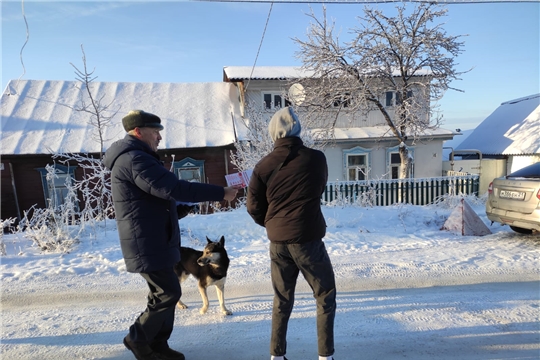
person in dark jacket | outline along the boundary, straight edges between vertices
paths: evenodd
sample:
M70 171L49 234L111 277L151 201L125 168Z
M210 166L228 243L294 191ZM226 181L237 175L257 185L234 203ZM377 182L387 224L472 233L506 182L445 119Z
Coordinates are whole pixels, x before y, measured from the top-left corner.
M139 273L147 282L149 289L147 308L136 320L129 330L129 334L124 339L124 345L140 360L184 360L184 354L169 348L168 341L173 329L176 304L181 295L181 287L172 267L180 260L180 234L178 219L186 215L189 208L179 202L193 203L205 201L234 200L238 189L181 180L163 166L156 151L161 139L160 132L163 128L159 116L139 110L132 110L122 120L124 128L128 134L121 140L117 141L106 151L103 162L106 167L111 170L112 195L122 253L128 272Z
M274 295L270 349L271 359L284 360L287 346L286 338L288 323L294 304L295 287L300 271L313 291L317 306L317 320L318 352L320 360L331 360L334 353L334 322L336 307L336 289L333 268L322 239L326 232L326 224L321 209L320 200L327 181L328 173L325 155L320 151L306 147L300 138L301 126L298 118L292 108L285 107L274 114L269 124L269 132L274 144L273 151L257 163L250 179L247 196L247 211L256 223L266 228L267 234L270 241L271 277Z

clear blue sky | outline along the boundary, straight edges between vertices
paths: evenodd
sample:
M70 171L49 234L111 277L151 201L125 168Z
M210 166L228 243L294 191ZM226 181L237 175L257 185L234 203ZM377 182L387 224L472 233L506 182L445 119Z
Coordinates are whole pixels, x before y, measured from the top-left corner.
M150 82L221 82L223 66L253 66L271 5L267 3L232 3L180 1L155 2L99 1L88 2L74 1L1 1L2 18L2 91L10 80L25 79L48 80L77 80L71 63L82 69L81 44L84 48L89 69L94 69L99 81ZM449 15L444 18L446 32L452 35L466 35L464 52L458 59L458 70L473 69L451 85L466 92L449 91L440 103L444 116L444 128L465 130L473 128L496 109L502 102L540 92L540 3L510 3L456 4L447 5ZM301 64L294 56L298 48L291 38L304 38L311 19L304 15L312 8L320 14L322 4L296 4L274 3L263 43L256 64L262 66L296 66ZM327 5L327 14L335 20L336 29L341 29L345 38L347 30L357 24L356 16L363 14L364 4ZM396 4L369 4L392 12ZM22 50L27 34L23 13L23 5L29 29L29 40ZM20 60L21 48L25 71Z

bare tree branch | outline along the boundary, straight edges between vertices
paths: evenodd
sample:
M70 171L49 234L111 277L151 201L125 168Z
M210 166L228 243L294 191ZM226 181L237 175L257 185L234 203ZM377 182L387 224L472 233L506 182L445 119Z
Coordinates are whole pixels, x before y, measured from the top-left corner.
M104 139L104 130L110 125L112 118L117 114L118 110L113 111L110 115L105 115L109 110L113 102L113 101L107 104L103 104L104 95L97 99L94 96L92 92L92 82L98 77L93 75L95 69L89 72L87 68L86 56L84 50L83 45L81 45L83 66L83 70L79 70L73 63L69 63L74 67L77 79L82 83L80 88L84 88L88 99L86 101L84 94L80 100L80 105L74 108L75 111L83 112L89 114L89 124L95 128L94 138L100 145L100 159L102 159L104 151L104 142L108 139Z
M412 11L407 11L407 3L397 6L397 16L390 17L379 10L365 7L363 17L359 17L359 26L350 30L352 39L342 44L334 31L335 24L327 19L325 7L321 19L317 18L313 11L308 15L312 20L305 40L293 39L300 47L295 56L302 61L303 70L313 73L311 77L299 80L305 89L305 98L300 107L312 117L318 118L320 126L331 133L339 121L338 117L353 124L361 116L366 122L369 115L378 112L383 118L376 126L387 126L399 144L402 163L402 177L409 177L410 161L406 144L416 141L426 130L439 128L442 118L439 113L434 111L437 102L448 89L457 90L449 85L454 80L458 80L462 72L457 72L455 59L462 51L463 43L458 36L447 35L441 24L435 24L437 19L446 15L446 9L434 4L423 3L415 5Z

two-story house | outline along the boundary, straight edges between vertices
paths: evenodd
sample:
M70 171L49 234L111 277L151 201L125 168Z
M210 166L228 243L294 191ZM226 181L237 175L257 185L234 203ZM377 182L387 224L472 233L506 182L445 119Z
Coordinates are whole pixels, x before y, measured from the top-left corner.
M399 143L391 132L380 111L373 110L364 116L342 112L337 116L334 131L334 141L324 149L328 161L329 171L329 179L333 181L350 181L372 179L398 179L401 163L399 152ZM292 67L242 67L228 66L223 68L223 80L237 85L241 104L244 109L248 106L258 106L270 116L279 108L290 105L295 96L300 96L298 87L294 84L294 80L312 75L300 68ZM413 158L413 178L438 177L442 176L442 142L453 138L457 133L439 128L434 130L426 130L414 139L408 140L409 151ZM380 94L389 114L393 114L393 110L400 98L393 92L387 91Z

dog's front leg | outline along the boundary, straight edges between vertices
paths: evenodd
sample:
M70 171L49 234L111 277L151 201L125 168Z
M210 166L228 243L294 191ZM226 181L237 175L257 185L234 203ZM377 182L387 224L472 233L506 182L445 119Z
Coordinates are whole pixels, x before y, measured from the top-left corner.
M224 300L224 292L225 278L222 278L222 279L216 282L215 283L217 296L219 301L221 313L224 315L232 315L232 312L225 307Z
M186 309L189 307L185 304L179 299L177 304L178 308L182 309Z
M181 285L189 276L189 273L185 272L187 271L182 271L181 275L179 277L179 281ZM179 299L177 303L178 308L181 309L186 309L189 307Z
M209 304L208 298L207 295L206 287L199 284L198 287L203 303L203 305L201 309L200 310L200 314L205 314L207 311Z

